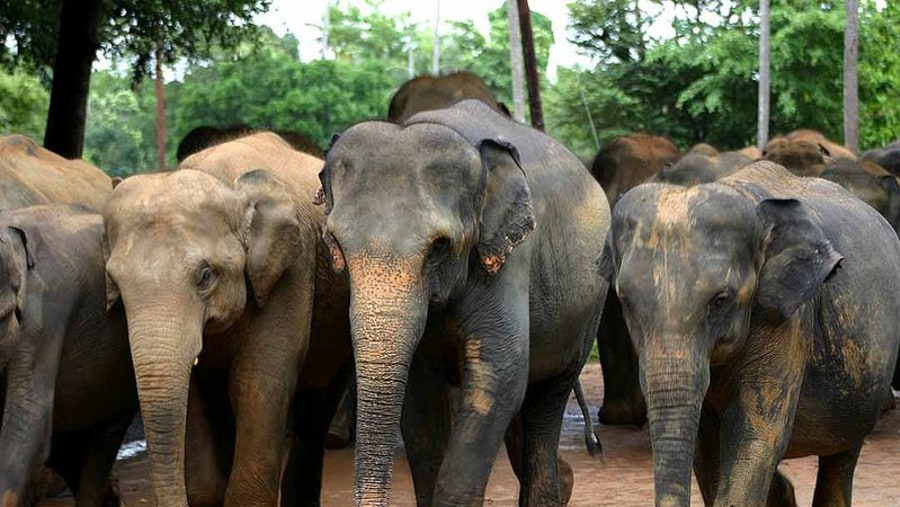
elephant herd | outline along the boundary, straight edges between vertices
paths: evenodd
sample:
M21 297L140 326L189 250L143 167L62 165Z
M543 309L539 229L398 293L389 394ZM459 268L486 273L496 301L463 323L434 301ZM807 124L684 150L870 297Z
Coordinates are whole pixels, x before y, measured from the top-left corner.
M657 506L689 506L692 472L708 506L795 506L792 484L775 468L782 458L820 455L814 505L850 505L853 473L863 440L893 398L890 388L900 345L900 187L896 178L897 144L857 156L811 130L773 139L764 152L722 152L703 144L682 155L669 140L648 134L623 135L603 147L589 169L558 141L510 118L474 74L460 73L445 79L416 79L403 86L390 105L391 121L363 121L334 136L324 154L303 152L304 141L249 128L199 130L180 150L178 170L132 176L117 184L86 162L63 159L16 134L0 139L0 506L30 505L46 466L64 479L80 506L119 505L109 474L127 427L139 409L148 445L153 492L158 506L319 506L326 435L349 378L356 382L355 505L389 506L395 450L402 436L419 506L482 505L494 458L503 445L520 484L520 506L561 506L569 502L574 474L557 452L564 409L594 342L599 344L605 387L602 422L650 426Z

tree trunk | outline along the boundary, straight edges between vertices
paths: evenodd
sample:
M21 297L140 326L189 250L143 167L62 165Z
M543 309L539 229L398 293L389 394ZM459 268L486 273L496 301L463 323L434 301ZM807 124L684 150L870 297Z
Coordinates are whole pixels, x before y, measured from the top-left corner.
M759 78L758 101L758 123L757 146L760 150L764 150L769 137L770 99L770 21L769 0L760 0L760 28L759 51Z
M858 42L859 35L858 16L858 0L846 0L846 23L844 41L844 73L843 80L844 132L844 143L846 147L855 152L859 151L858 112Z
M440 0L435 0L435 19L433 36L432 73L434 76L438 76L440 72L440 39L439 35L440 15Z
M524 57L524 61L529 97L531 123L536 129L544 131L544 124L540 93L538 72L534 44L530 12L527 0L517 0L520 26Z
M81 158L83 150L87 107L92 65L99 47L98 29L101 6L100 0L63 0L60 15L59 35L53 70L53 78L48 116L44 142L46 148L66 158Z
M513 117L516 121L525 122L524 97L524 77L523 54L520 25L518 13L518 8L516 0L508 0L507 6L508 12L508 25L510 56L513 104Z
M163 54L161 41L157 41L156 45L155 60L155 81L156 103L156 122L157 144L158 168L161 172L167 170L166 155L166 135L164 87L162 71L162 58Z

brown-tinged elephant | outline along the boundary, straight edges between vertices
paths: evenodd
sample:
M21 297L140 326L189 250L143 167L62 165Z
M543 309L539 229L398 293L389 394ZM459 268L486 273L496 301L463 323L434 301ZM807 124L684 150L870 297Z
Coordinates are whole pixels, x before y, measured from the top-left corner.
M795 140L784 137L776 137L769 141L763 153L763 159L781 165L794 174L800 176L818 176L824 168L825 164L834 160L829 151L822 144L804 139Z
M565 404L595 336L606 286L593 267L608 228L608 206L602 190L573 154L546 135L513 121L478 100L465 100L445 109L419 113L401 125L369 121L351 127L331 144L321 176L326 217L325 235L335 269L348 271L351 290L350 313L358 391L355 505L368 507L389 505L397 425L401 426L419 505L481 505L491 466L504 438L521 484L520 505L562 505L556 452ZM447 392L451 384L461 389L454 408Z
M879 213L836 184L817 178L798 178L779 166L763 160L716 182L688 188L664 184L645 184L624 195L613 211L613 225L601 271L614 280L641 363L641 384L648 403L657 506L689 506L692 467L707 506L796 506L791 483L775 468L782 459L816 454L820 457L813 506L850 505L853 473L865 437L874 427L896 361L900 331L900 264L883 261L900 257L900 239Z
M600 422L607 424L634 424L640 426L646 421L646 408L638 381L638 368L637 361L622 314L621 306L614 291L608 291L603 314L597 335L597 340L602 369L604 388L604 400L598 414ZM665 137L641 133L633 133L614 138L603 146L595 158L590 171L606 192L609 203L613 206L620 195L654 175L665 165L676 161L679 157L678 148Z
M41 147L28 137L20 135L0 136L0 209L11 209L41 204L58 203L75 203L84 205L97 212L101 210L112 189L111 179L104 172L92 165L81 160L69 160Z
M174 172L129 177L115 188L105 208L109 252L107 264L109 304L122 300L128 319L128 329L157 505L170 506L223 505L230 506L277 506L285 451L284 434L292 404L294 436L285 474L284 505L318 505L322 450L326 429L340 391L329 384L350 357L347 281L328 268L327 251L321 239L322 209L312 204L322 161L294 150L274 133L258 133L222 144L192 155Z
M180 163L189 156L205 149L234 139L252 134L261 131L244 124L237 124L225 127L201 126L194 128L183 137L176 150L176 160ZM321 158L325 155L318 144L307 136L297 131L274 131L296 150Z
M0 505L7 507L28 506L34 496L28 485L32 474L46 463L64 478L80 506L120 505L108 485L108 477L127 428L137 410L138 402L130 356L124 311L119 304L106 313L105 271L101 242L103 231L102 217L81 206L56 204L36 206L0 212L0 401Z
M788 133L785 137L790 140L795 141L808 141L822 146L829 154L834 159L847 158L853 160L857 159L857 155L849 149L829 139L819 131L808 129L799 129Z
M677 162L665 165L652 177L648 181L652 182L669 183L684 186L690 186L715 181L732 173L744 166L750 164L753 160L739 152L722 152L712 156L696 153L689 153L680 158Z
M502 112L508 116L509 112L505 106L496 101L494 94L484 81L477 75L468 71L459 71L443 76L421 75L405 82L392 97L390 103L388 111L388 120L395 123L402 123L413 115L419 112L443 108L465 99L479 99L494 109Z
M697 143L690 148L684 155L692 154L699 155L703 155L709 157L714 157L720 153L718 149L711 145L707 143Z
M747 157L748 157L754 161L758 160L762 158L762 150L755 146L748 146L735 151Z

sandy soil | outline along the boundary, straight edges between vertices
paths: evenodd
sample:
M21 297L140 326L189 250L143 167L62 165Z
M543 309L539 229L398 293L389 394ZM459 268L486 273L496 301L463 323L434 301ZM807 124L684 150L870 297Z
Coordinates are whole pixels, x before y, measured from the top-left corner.
M583 448L581 416L573 399L569 404L561 445L563 454L575 471L575 487L570 507L600 506L641 507L653 504L653 482L648 429L602 426L600 432L605 452L603 461L591 458ZM875 431L867 440L857 467L854 484L854 506L859 507L879 507L900 506L900 481L896 478L900 470L900 408L882 417ZM322 505L326 507L341 507L352 505L353 463L353 449L327 451ZM136 458L117 463L116 470L126 506L152 506L153 500L149 483L147 458L144 454ZM506 459L505 453L501 452L496 461L487 491L485 505L502 506L515 506L518 484ZM780 469L793 481L799 505L811 505L817 466L816 457L784 461ZM415 506L412 484L405 458L400 454L396 462L392 504L401 507ZM595 418L598 404L602 398L602 379L598 364L591 364L583 371L582 381ZM69 498L39 503L42 507L74 505ZM693 492L693 505L703 505L696 483Z

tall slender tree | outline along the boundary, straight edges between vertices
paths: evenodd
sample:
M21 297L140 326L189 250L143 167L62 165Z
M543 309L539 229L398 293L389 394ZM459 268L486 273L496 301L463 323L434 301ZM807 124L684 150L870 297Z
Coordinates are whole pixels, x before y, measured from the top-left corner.
M761 150L765 148L769 135L770 105L770 17L769 0L760 0L759 68L757 146Z
M507 6L508 18L509 48L512 86L513 108L513 115L514 119L520 122L525 122L524 95L524 77L523 52L519 19L518 14L517 0L508 0Z
M535 51L533 31L531 21L531 12L527 0L517 0L519 18L521 33L526 79L528 90L531 125L539 130L544 130L544 124L537 63Z
M858 79L858 53L859 37L858 0L847 0L845 4L846 14L846 21L844 37L843 87L844 137L844 145L854 151L859 151L859 128Z

